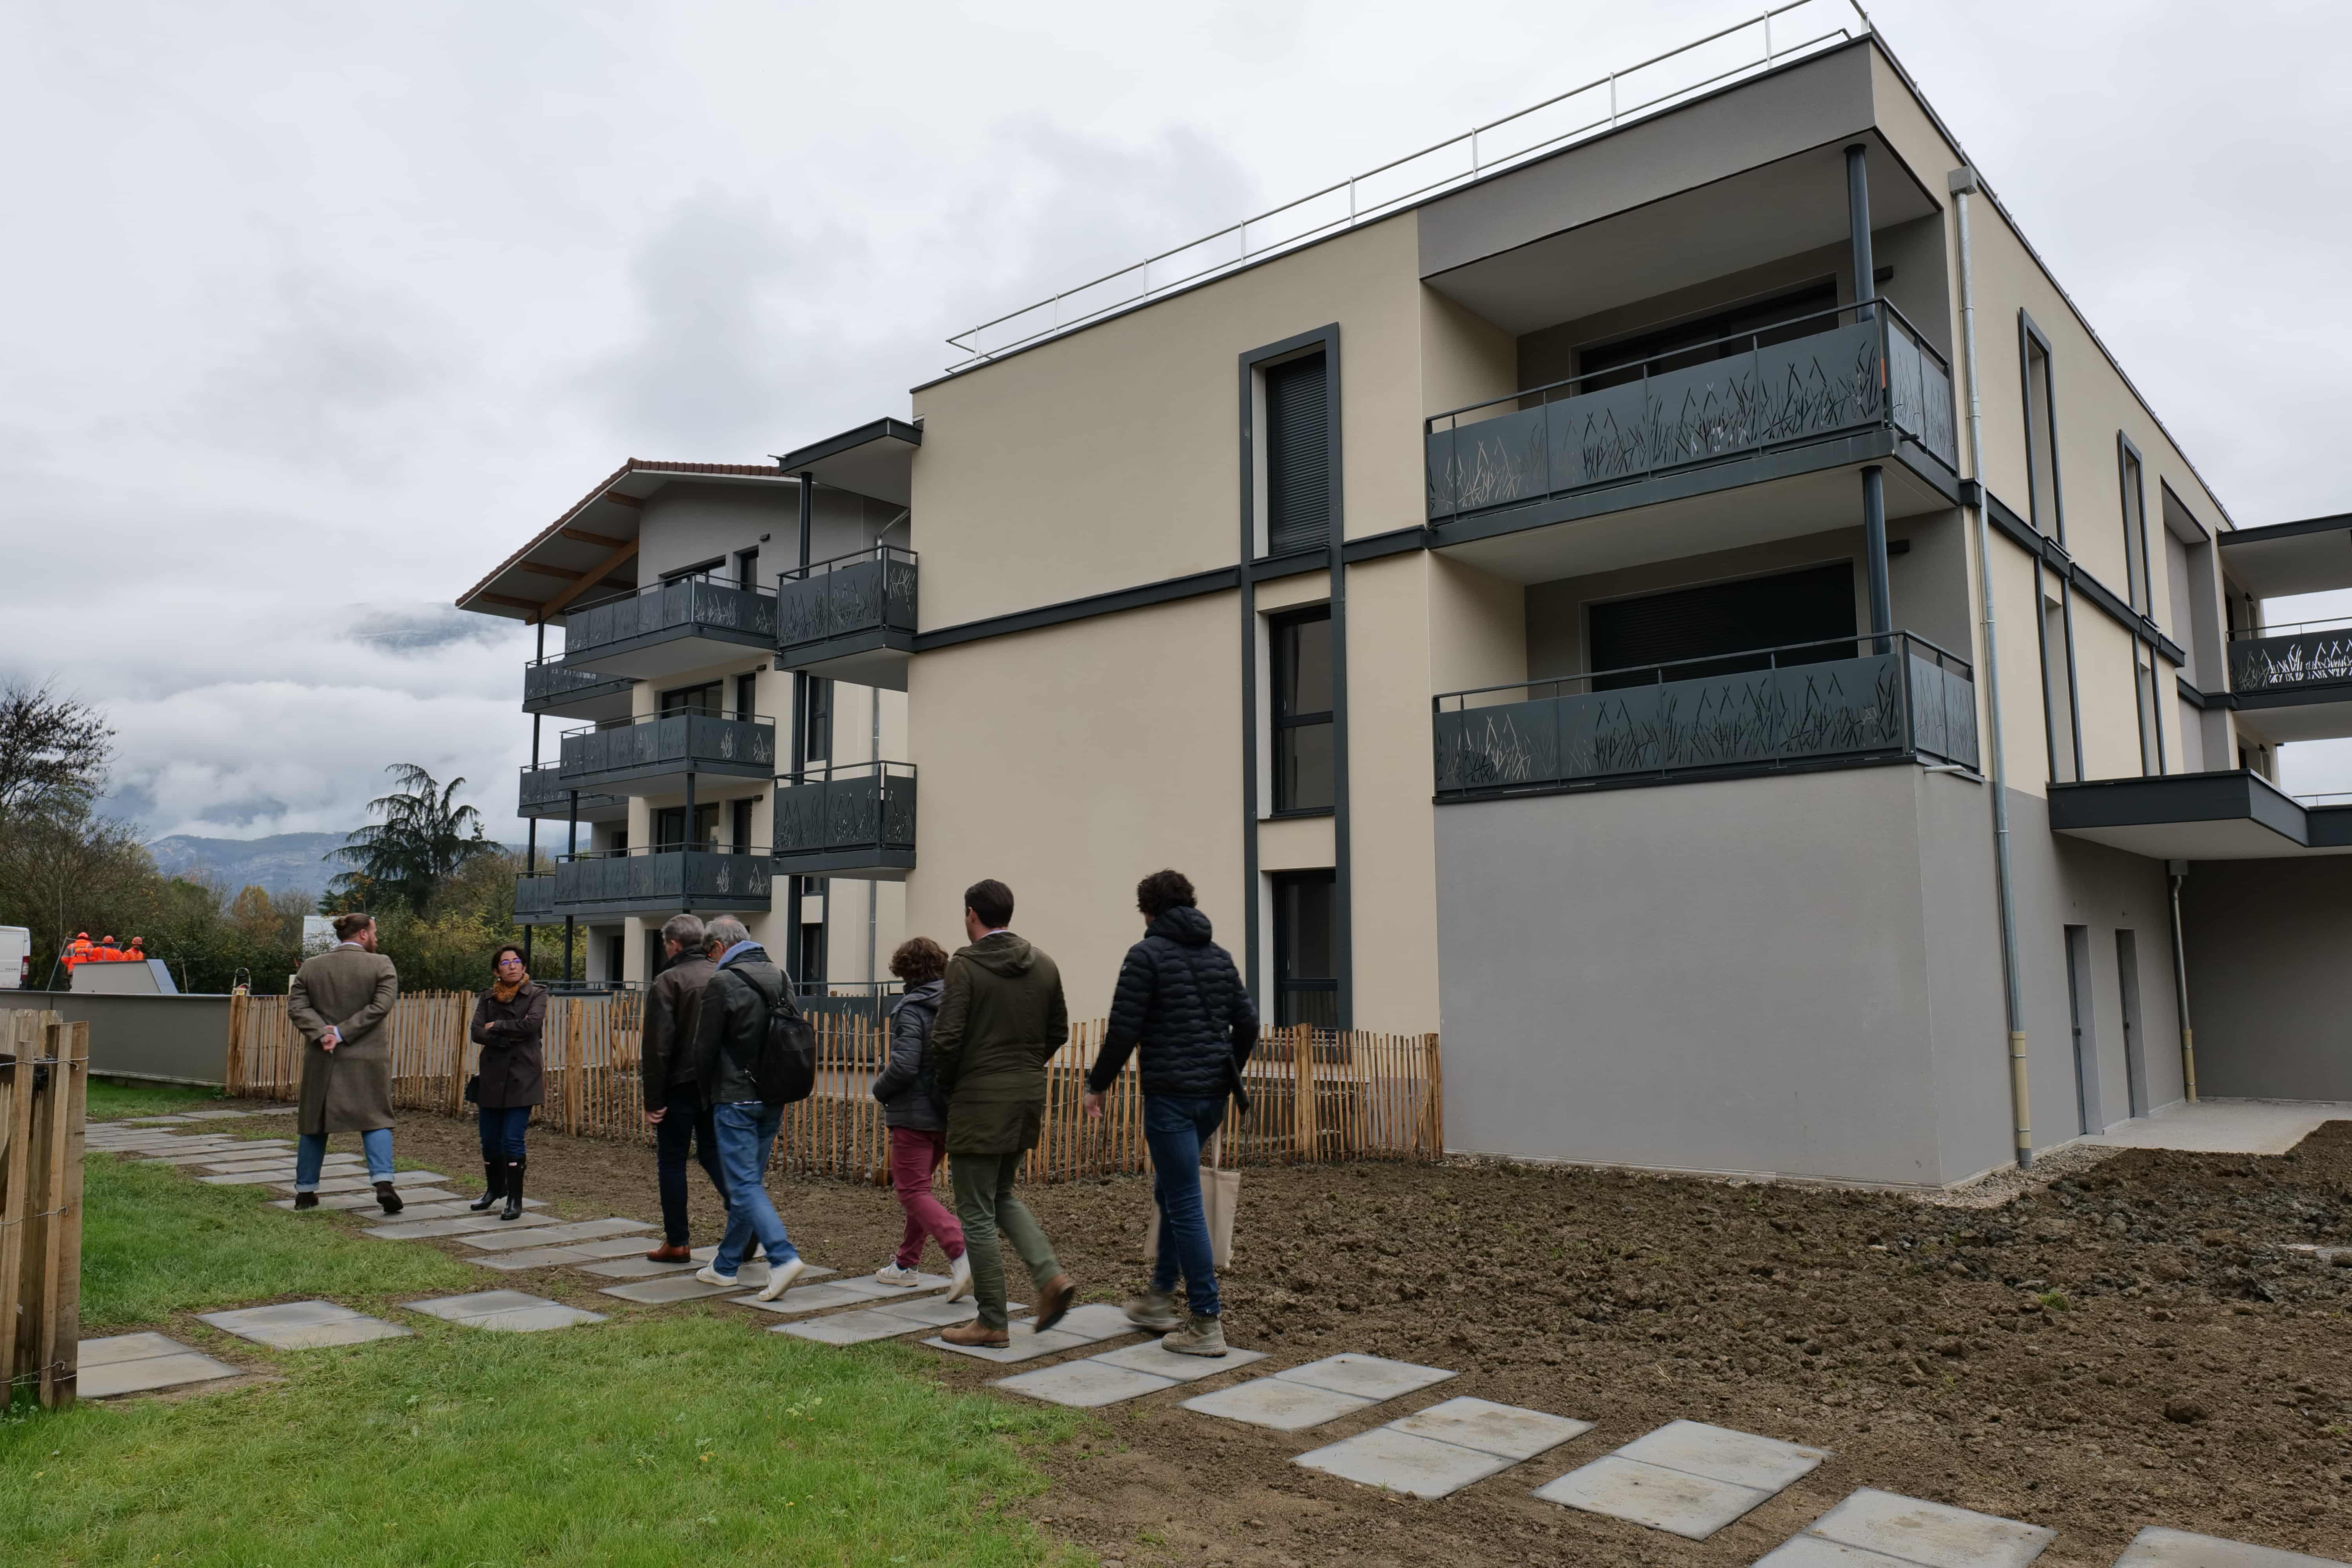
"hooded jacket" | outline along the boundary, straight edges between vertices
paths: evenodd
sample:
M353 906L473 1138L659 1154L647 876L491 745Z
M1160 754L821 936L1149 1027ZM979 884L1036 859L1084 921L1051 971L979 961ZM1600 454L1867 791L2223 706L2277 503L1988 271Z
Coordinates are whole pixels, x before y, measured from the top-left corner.
M1045 1063L1068 1038L1067 1012L1058 968L1050 957L1011 931L999 931L958 951L950 961L930 1044L934 1077L947 1106L946 1140L950 1154L1008 1154L1028 1150L1038 1141L1046 1094Z
M765 1042L772 996L781 1007L794 1008L781 973L759 944L747 942L731 949L705 985L693 1045L693 1074L704 1104L711 1106L754 1101L761 1098L748 1068L757 1058Z
M931 1035L944 989L944 981L934 979L907 990L898 1000L891 1013L889 1060L872 1086L873 1096L882 1106L886 1127L933 1131L943 1129L946 1110L928 1057Z
M1160 913L1126 956L1116 986L1107 1034L1087 1080L1090 1091L1107 1091L1139 1045L1140 1086L1144 1094L1221 1099L1238 1087L1239 1074L1255 1043L1257 1021L1253 1004L1229 953L1212 940L1212 922L1197 907L1181 906Z

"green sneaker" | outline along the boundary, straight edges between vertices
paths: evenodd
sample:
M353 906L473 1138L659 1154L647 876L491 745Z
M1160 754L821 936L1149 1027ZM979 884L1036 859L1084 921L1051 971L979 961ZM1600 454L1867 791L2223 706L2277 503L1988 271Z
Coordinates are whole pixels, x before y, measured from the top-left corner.
M1164 1336L1160 1342L1161 1347L1171 1352L1214 1358L1221 1358L1228 1353L1220 1317L1202 1317L1195 1315L1190 1317L1183 1327Z

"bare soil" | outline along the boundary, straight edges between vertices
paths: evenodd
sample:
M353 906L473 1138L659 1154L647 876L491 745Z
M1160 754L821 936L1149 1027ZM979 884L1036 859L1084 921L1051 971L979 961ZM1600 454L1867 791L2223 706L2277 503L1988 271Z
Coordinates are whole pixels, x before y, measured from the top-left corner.
M1027 1506L1047 1531L1122 1563L1325 1564L1748 1564L1857 1487L1874 1486L2056 1528L2044 1564L2106 1567L2142 1525L2159 1524L2352 1561L2352 1270L2279 1249L2296 1241L2352 1247L2352 1122L2333 1122L2278 1158L2123 1151L1991 1206L1928 1203L1906 1194L1479 1163L1246 1171L1224 1309L1234 1342L1274 1352L1273 1363L1108 1409L1071 1443L1035 1456L1055 1484ZM1676 1417L1700 1420L1834 1450L1820 1470L1699 1544L1535 1500L1531 1488ZM1399 1499L1295 1468L1295 1455L1457 1394L1596 1420L1592 1434L1442 1500ZM1190 1394L1345 1349L1459 1369L1445 1384L1304 1434L1276 1434L1177 1409ZM1087 1299L1114 1299L1138 1284L1147 1184L1123 1178L1031 1190L1027 1196ZM530 1190L570 1215L657 1216L650 1150L534 1131ZM886 1190L830 1181L771 1184L796 1242L810 1258L850 1271L878 1267L897 1241L899 1212ZM469 1124L417 1118L399 1128L400 1152L468 1184L480 1169ZM920 1363L945 1384L975 1386L1000 1371L922 1351ZM593 1301L576 1269L489 1280ZM696 1173L697 1242L714 1239L719 1209Z

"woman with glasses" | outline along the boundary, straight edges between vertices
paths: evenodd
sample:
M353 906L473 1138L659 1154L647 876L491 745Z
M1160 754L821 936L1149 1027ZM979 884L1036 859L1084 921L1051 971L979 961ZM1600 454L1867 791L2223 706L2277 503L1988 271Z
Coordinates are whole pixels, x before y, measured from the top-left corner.
M522 1215L527 1129L531 1108L543 1102L541 1037L548 992L530 978L520 946L509 944L496 951L492 987L479 997L471 1026L470 1037L481 1048L474 1089L485 1169L486 1192L469 1206L480 1212L504 1198L501 1220L514 1220Z

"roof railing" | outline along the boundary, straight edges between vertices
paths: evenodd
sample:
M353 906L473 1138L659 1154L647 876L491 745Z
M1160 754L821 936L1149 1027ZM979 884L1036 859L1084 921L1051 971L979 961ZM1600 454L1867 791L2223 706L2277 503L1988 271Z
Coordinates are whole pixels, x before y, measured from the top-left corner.
M1422 198L1644 118L1726 82L1864 36L1872 30L1868 16L1854 0L1788 0L1737 23L1351 177L950 336L948 344L967 357L947 367L951 374L1255 260L1388 216Z

